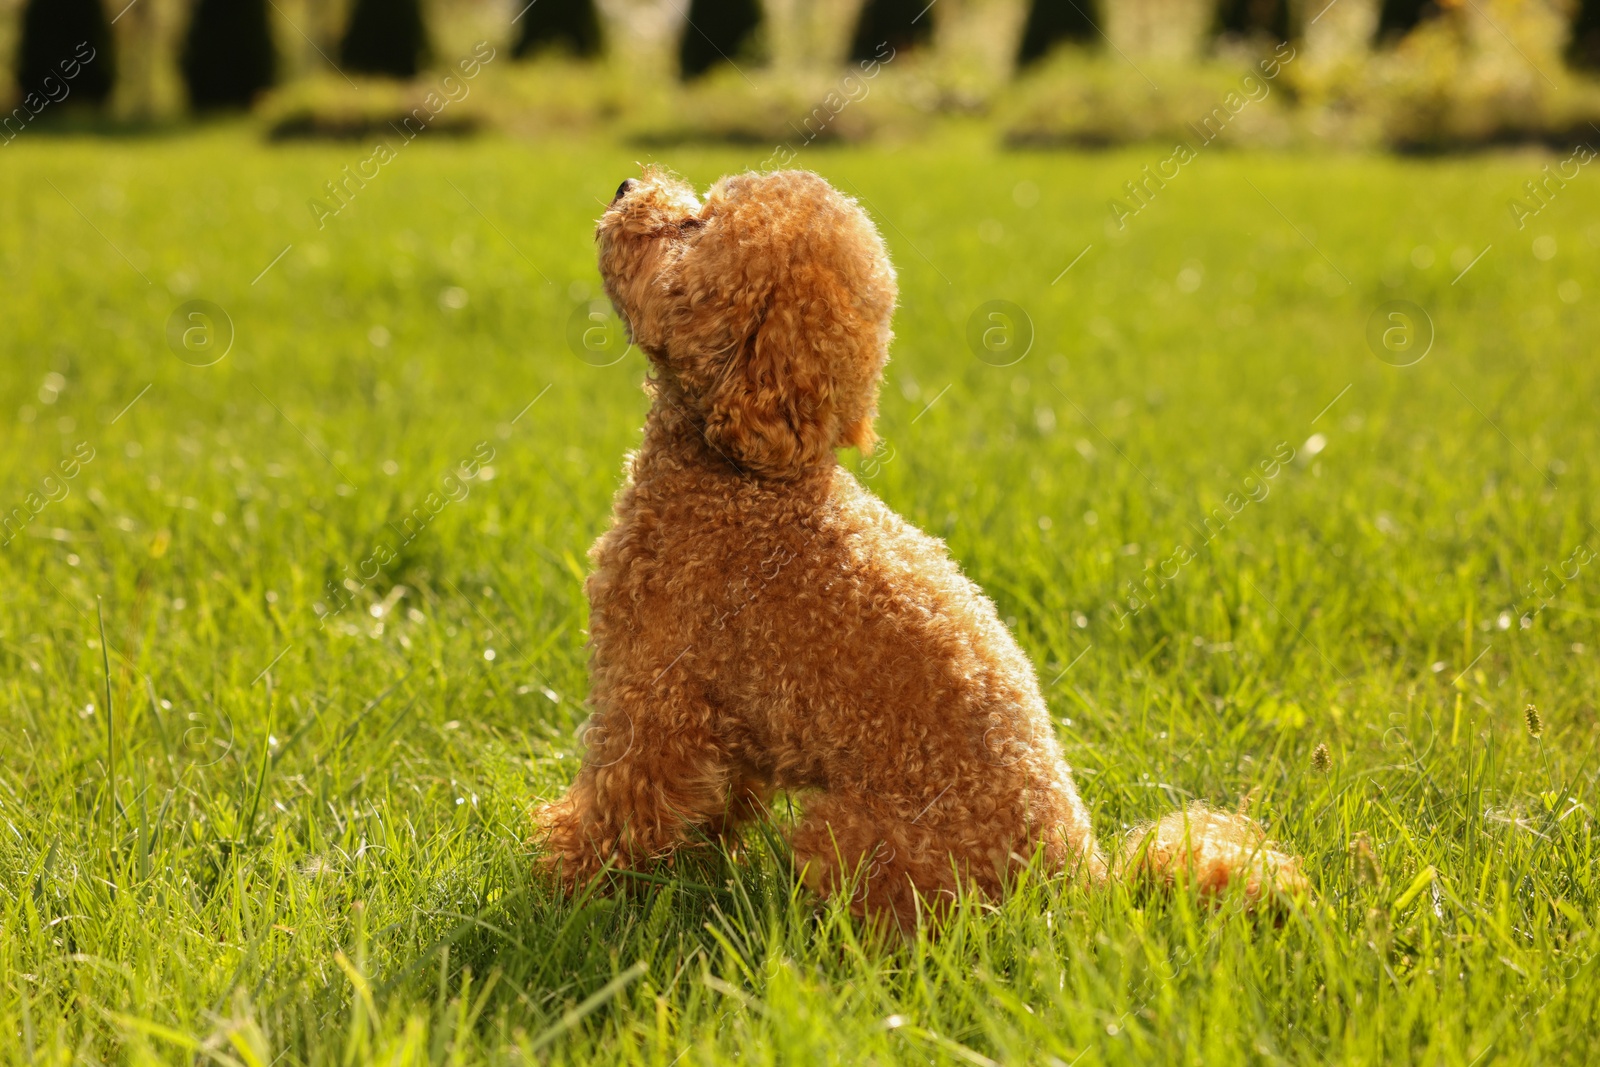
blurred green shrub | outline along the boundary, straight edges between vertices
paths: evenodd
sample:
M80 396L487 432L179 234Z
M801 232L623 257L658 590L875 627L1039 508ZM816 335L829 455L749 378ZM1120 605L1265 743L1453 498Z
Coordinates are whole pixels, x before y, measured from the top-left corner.
M551 51L581 58L599 57L603 42L600 24L593 0L539 0L523 9L517 18L518 34L513 56L520 59Z
M359 79L354 86L336 74L306 78L271 95L260 108L269 139L393 140L406 135L407 130L420 131L428 137L465 135L488 127L481 96L474 92L453 101L428 81L403 82L386 79Z
M1186 142L1197 148L1212 141L1233 146L1289 143L1295 136L1284 74L1294 65L1274 61L1274 77L1268 78L1258 66L1240 62L1142 63L1138 74L1122 58L1080 48L1061 49L1025 74L998 107L1003 141L1014 147L1097 147L1140 142L1171 143Z
M641 108L638 82L623 67L587 62L557 53L545 55L533 62L514 63L507 54L490 49L493 59L476 52L481 72L469 81L457 71L453 76L465 93L440 110L429 125L435 133L462 135L490 129L529 139L590 133L615 128ZM411 82L357 78L355 88L337 75L321 76L285 86L269 96L258 109L271 139L315 138L364 140L376 136L392 136L396 127L419 106L425 106L430 91L446 99L438 75L425 74Z
M631 110L624 124L624 135L638 143L657 146L685 143L725 143L771 146L773 166L783 166L811 146L899 140L928 134L940 108L939 89L913 57L900 57L887 64L873 59L858 61L836 75L814 74L781 75L770 71L721 69L668 95L656 97L651 105Z
M533 139L557 136L587 135L613 130L642 105L639 80L620 64L584 62L571 57L547 55L532 63L494 64L484 77L482 111L494 127L516 136ZM654 93L671 94L672 85L663 84L642 94L647 98Z
M1445 151L1518 141L1570 147L1600 126L1600 80L1568 65L1600 50L1600 0L1157 0L942 0L932 8L923 0L693 0L622 0L548 0L502 8L456 0L353 0L339 55L345 73L374 69L403 80L353 88L340 77L311 75L265 95L258 106L271 137L367 137L413 113L446 70L429 68L421 4L440 22L435 64L460 50L469 30L500 42L506 57L489 65L468 99L438 115L429 128L454 134L487 128L527 137L599 134L657 146L689 142L771 144L776 160L821 143L915 140L949 124L1020 147L1081 147L1147 142ZM200 56L216 58L207 78L263 84L254 28L233 44L199 45L214 12L259 12L266 0L198 0L184 64L197 106L240 102L247 88L201 89ZM18 57L38 51L44 27L99 13L95 0L28 0L29 42ZM277 23L285 71L313 69L341 35L336 14L297 52ZM1258 67L1287 27L1294 56L1270 79ZM137 40L137 14L116 27L119 39ZM83 70L106 78L109 52ZM130 44L123 53L142 64L144 54ZM191 0L146 0L180 6Z
M1436 15L1424 19L1393 45L1327 62L1312 59L1295 67L1290 75L1300 99L1302 125L1316 139L1354 146L1380 146L1402 151L1448 151L1489 144L1539 143L1568 147L1576 140L1594 137L1590 122L1600 122L1600 86L1564 65L1570 27L1565 4L1550 0L1448 0Z

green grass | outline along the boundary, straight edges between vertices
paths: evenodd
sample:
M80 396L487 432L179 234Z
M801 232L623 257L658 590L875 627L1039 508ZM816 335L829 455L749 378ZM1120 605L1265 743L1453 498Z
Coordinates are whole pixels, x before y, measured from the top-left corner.
M320 232L304 203L365 150L262 146L226 128L162 141L52 140L32 132L0 151L0 506L17 508L81 441L94 455L0 555L0 1061L52 1063L859 1062L1593 1062L1600 1054L1594 760L1600 570L1595 515L1600 322L1600 178L1581 176L1519 233L1505 203L1546 160L1529 156L1430 162L1203 153L1120 233L1107 228L1107 201L1165 150L1087 156L996 154L961 143L896 152L811 151L799 160L868 198L901 269L902 301L875 462L843 457L890 505L948 543L1036 660L1070 760L1104 837L1196 797L1229 806L1243 798L1307 867L1318 901L1277 925L1183 897L1082 890L1036 875L998 907L969 902L940 939L886 948L798 888L777 839L753 833L741 858L705 857L621 897L565 901L530 885L527 811L571 778L586 689L581 575L645 409L640 355L591 367L564 340L574 303L595 289L591 221L639 152L598 144L414 143ZM1380 363L1362 339L1372 309L1400 297L1429 309L1438 341L1415 367ZM198 297L225 307L237 336L226 359L201 369L174 358L163 333L176 306ZM1037 336L1025 359L1002 369L976 359L963 340L972 309L994 298L1025 307ZM428 497L457 495L326 628L313 608ZM1296 452L1208 545L1195 528L1281 446ZM700 183L766 155L697 149L667 160ZM1182 545L1194 555L1128 619L1127 589ZM445 482L485 442L494 477ZM1566 568L1541 611L1524 589Z

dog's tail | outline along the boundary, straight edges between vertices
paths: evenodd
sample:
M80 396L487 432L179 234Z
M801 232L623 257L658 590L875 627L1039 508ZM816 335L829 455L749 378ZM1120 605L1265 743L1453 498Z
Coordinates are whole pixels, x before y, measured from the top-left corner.
M1217 896L1229 890L1241 891L1251 903L1271 906L1309 895L1310 887L1297 858L1278 850L1260 823L1246 815L1247 800L1236 813L1219 812L1199 803L1132 831L1112 865L1114 876L1133 884L1190 885L1203 896Z

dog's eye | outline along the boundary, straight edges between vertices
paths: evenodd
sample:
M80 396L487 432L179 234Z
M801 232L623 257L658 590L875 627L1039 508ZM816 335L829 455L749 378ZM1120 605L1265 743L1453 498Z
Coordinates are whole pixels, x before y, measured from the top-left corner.
M688 217L679 224L680 230L686 231L699 229L704 226L704 221L696 217Z

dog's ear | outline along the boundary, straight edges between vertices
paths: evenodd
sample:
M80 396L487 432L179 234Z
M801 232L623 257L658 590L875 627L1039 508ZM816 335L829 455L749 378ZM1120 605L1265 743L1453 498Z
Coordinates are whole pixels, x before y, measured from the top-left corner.
M831 459L832 449L846 445L871 449L877 389L890 338L889 321L895 299L894 272L877 232L862 211L816 176L799 171L728 178L710 190L695 239L672 275L676 318L669 342L668 365L703 420L704 434L711 446L747 473L781 479Z
M770 301L761 313L753 331L731 351L703 402L706 439L743 470L766 477L784 477L826 457L840 437L829 368L838 358L818 348L828 345L825 322L804 323L800 310L789 301ZM831 318L825 304L813 305L812 317Z

